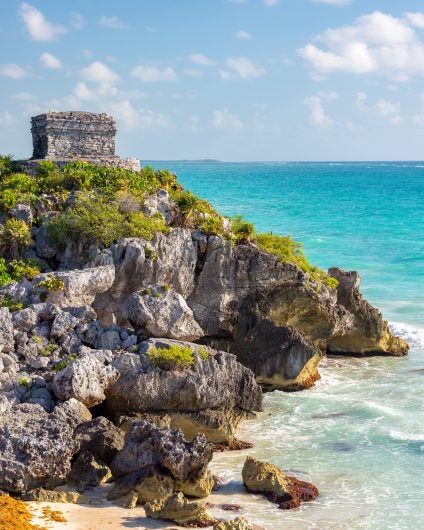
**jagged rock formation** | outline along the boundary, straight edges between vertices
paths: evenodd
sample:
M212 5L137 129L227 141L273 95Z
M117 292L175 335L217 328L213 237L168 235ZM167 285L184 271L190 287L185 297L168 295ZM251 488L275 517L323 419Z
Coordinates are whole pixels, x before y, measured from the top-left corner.
M309 483L301 481L294 477L286 474L274 465L260 461L249 456L245 462L242 472L243 482L247 490L256 493L261 493L274 503L278 504L281 509L285 509L298 508L302 501L310 501L314 499L318 496L318 491L316 487Z

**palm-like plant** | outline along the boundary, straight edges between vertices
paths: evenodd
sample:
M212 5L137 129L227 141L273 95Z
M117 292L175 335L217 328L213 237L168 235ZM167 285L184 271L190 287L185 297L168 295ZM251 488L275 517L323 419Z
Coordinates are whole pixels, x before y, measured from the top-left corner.
M0 252L5 256L12 259L20 258L32 241L30 234L30 227L22 220L11 218L4 225L0 225Z

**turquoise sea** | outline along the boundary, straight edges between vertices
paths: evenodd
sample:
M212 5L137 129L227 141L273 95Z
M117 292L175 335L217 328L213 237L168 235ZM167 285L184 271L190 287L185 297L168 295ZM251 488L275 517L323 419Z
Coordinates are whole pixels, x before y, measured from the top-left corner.
M380 308L394 331L410 341L411 351L408 358L326 359L321 369L322 378L314 389L294 394L276 392L266 395L266 412L256 420L244 423L239 437L255 442L251 451L218 455L213 462L214 470L229 481L215 497L244 504L244 515L268 529L424 529L424 163L409 162L367 163L253 163L175 162L144 162L157 168L167 167L176 173L183 185L208 200L220 211L229 216L239 213L255 224L258 230L290 235L304 243L304 249L311 262L323 268L334 266L361 271L363 295L374 305ZM321 494L318 500L294 511L282 512L258 497L244 495L240 482L240 469L247 453L272 462L317 485Z

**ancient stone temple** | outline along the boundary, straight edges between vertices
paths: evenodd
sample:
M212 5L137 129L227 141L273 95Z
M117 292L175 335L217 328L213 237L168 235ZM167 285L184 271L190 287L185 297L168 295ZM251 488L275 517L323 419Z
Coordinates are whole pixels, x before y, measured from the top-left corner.
M67 112L49 112L31 118L31 128L33 143L33 155L31 159L23 162L29 170L35 170L40 160L51 160L61 165L73 160L83 160L102 165L120 167L133 170L140 170L139 159L123 159L115 154L115 138L117 130L113 117L103 113L99 114L90 112L71 111Z

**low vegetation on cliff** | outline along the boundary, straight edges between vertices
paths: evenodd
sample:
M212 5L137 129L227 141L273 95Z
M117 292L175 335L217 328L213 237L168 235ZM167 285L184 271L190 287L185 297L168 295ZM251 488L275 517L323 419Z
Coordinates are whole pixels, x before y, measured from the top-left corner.
M208 235L222 236L233 241L234 245L249 241L256 243L260 249L274 254L284 263L292 263L310 275L311 281L322 283L332 288L337 287L337 280L308 262L299 244L289 236L255 233L254 225L237 215L230 220L222 216L207 202L179 185L175 175L167 170L154 170L147 166L137 172L115 167L104 167L81 161L73 161L60 168L54 162L47 160L39 163L37 176L21 173L10 156L1 156L0 161L0 213L3 212L3 221L0 225L0 254L9 260L16 260L26 255L32 243L31 228L45 225L51 241L63 250L70 242L107 247L126 237L137 237L150 241L157 232L167 233L170 229L161 214L146 215L143 210L144 201L159 189L166 190L178 208L179 213L172 225L201 231ZM0 282L7 283L7 279L16 280L16 276L7 271L12 265L0 269ZM41 215L33 215L31 210L34 206ZM36 265L28 262L27 269ZM25 273L20 277L31 277Z

